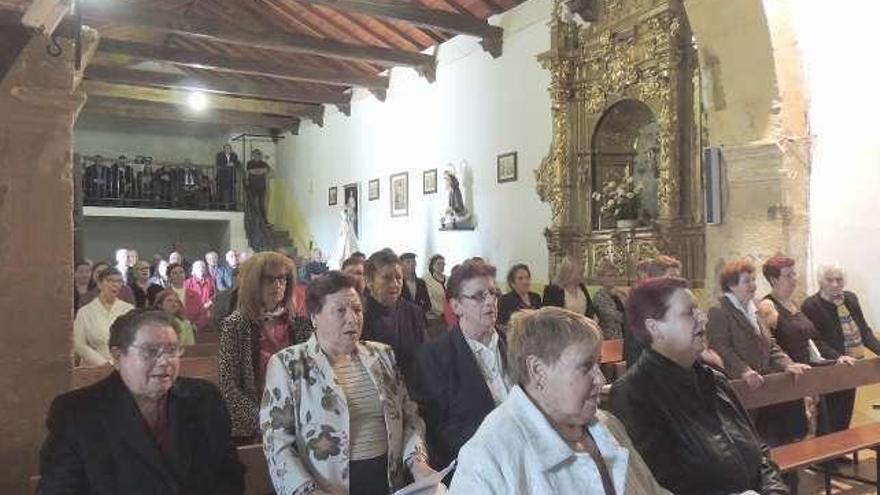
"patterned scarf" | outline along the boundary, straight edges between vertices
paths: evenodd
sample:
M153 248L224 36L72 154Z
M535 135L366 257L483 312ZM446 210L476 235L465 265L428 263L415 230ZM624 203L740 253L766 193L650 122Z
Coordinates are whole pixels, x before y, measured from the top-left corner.
M837 298L832 301L836 306L838 318L840 322L844 339L845 350L847 355L859 359L863 357L862 340L859 329L848 309L845 304L843 298Z

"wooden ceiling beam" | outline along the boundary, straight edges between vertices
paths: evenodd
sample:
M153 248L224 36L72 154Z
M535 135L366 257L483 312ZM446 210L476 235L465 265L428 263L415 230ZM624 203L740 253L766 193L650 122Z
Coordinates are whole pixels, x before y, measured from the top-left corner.
M180 66L202 69L261 76L291 80L345 86L357 86L375 90L387 90L389 82L388 77L375 75L359 74L348 71L322 68L307 68L299 66L280 66L270 62L259 61L247 58L233 57L140 43L105 39L99 44L98 53L124 56L139 59L165 62Z
M86 70L85 75L86 79L114 83L155 86L192 91L197 90L212 93L234 96L263 98L273 100L319 104L346 105L350 103L351 96L347 94L321 92L305 90L291 90L279 88L275 85L254 82L220 81L196 77L186 74L178 74L130 69L130 68L91 64Z
M269 129L290 130L294 131L298 128L300 120L296 118L289 118L269 116L251 113L210 109L201 112L197 112L177 106L129 100L111 97L90 96L83 110L84 114L104 114L122 118L137 120L141 119L227 127L232 126L255 126Z
M372 62L388 66L403 66L419 68L435 64L435 59L422 53L371 46L353 44L274 30L261 32L256 32L243 29L222 20L195 16L184 16L178 13L149 8L133 3L106 2L99 4L84 3L80 8L84 19L121 25L133 26L232 44L284 52L303 53L341 59Z
M206 94L207 107L211 109L233 111L243 113L250 113L276 115L284 117L304 117L322 126L323 121L323 106L307 104L249 99L213 94ZM81 86L89 97L93 96L117 98L137 101L186 106L192 92L178 89L160 88L113 83L93 80L86 80Z
M502 28L491 25L485 20L472 16L434 9L430 9L413 2L404 3L398 0L300 0L313 5L320 5L343 11L354 12L370 16L379 17L407 22L421 27L434 28L453 33L480 37L484 48L497 58L501 55L501 41L503 33Z

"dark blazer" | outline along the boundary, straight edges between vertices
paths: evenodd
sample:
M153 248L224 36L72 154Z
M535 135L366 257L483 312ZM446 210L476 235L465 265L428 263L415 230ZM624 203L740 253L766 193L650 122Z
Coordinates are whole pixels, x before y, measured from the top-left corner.
M794 363L789 356L781 349L768 329L760 325L760 333L756 333L748 318L732 304L726 296L721 296L719 305L710 309L708 314L707 333L710 347L720 355L731 378L738 378L749 368L762 375L784 371L787 366Z
M158 295L163 290L163 287L151 282L146 291L143 290L132 280L128 285L135 299L135 307L139 309L144 309L151 308L154 304L156 295Z
M217 153L215 160L215 166L219 168L221 167L240 166L240 162L238 156L234 151L230 154L228 160L225 153L221 151Z
M416 360L421 347L426 340L425 319L423 311L413 303L400 299L394 308L385 307L370 295L366 295L363 331L361 339L383 343L392 347L397 363L411 396L415 396L417 389L417 371Z
M832 303L822 298L818 292L806 299L802 305L802 311L813 323L824 341L837 352L837 355L822 355L827 358L834 359L845 353L844 337L836 306ZM880 343L865 319L857 296L852 292L844 291L844 304L849 311L860 332L863 344L870 350L876 354L880 354Z
M416 295L411 294L408 286L404 280L402 289L401 298L408 300L421 308L426 314L431 308L431 302L426 283L423 279L416 277Z
M554 284L550 284L545 287L542 300L543 306L548 306L565 307L565 291L563 287ZM595 308L590 295L585 285L582 283L578 285L585 296L586 302L586 310L584 315L590 318L594 318L596 313Z
M499 301L499 310L498 323L502 325L508 324L512 314L517 311L523 309L539 309L542 305L541 296L533 292L529 292L531 308L527 308L518 294L514 290L502 295Z
M444 468L457 457L460 449L474 434L484 419L496 406L474 355L466 341L460 327L456 325L435 340L431 341L422 348L418 360L420 376L419 390L415 396L426 424L426 439L432 467L439 470ZM505 373L508 368L506 358L507 346L503 333L499 332L499 348Z
M145 423L133 397L115 371L107 378L93 385L61 395L53 401L47 418L48 436L40 452L40 481L37 493L44 495L64 494L89 495L185 494L190 495L240 494L244 491L243 469L231 440L229 417L217 388L207 381L179 377L169 393L169 421L174 437L174 453L169 459L163 455Z

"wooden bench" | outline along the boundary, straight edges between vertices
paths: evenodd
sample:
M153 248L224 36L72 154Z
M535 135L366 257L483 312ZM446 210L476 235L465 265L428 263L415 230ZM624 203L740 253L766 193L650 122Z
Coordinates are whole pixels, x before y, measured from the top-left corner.
M185 357L181 358L180 371L180 376L205 379L217 384L217 368L216 357L211 357ZM107 377L114 369L109 366L103 366L99 367L81 367L73 369L71 375L71 389L78 389L95 383Z
M730 384L746 408L751 409L801 399L808 396L821 395L880 382L880 357L858 361L853 366L837 365L814 367L808 370L796 381L791 374L777 373L764 376L764 384L756 390L751 390L744 380L732 380ZM874 450L880 456L880 423L873 423L826 435L808 439L771 449L771 456L783 472L792 472L866 449ZM831 478L835 476L875 485L880 491L880 468L874 480L824 470L826 494L831 494ZM792 485L791 494L796 495L799 487Z
M880 460L880 423L869 424L775 448L771 449L771 456L783 472L791 472L853 453L863 449L874 450ZM875 480L823 470L826 494L831 495L831 480L832 476L842 477L869 484L875 485L880 493L880 462L877 462ZM792 495L797 495L797 487L792 486Z

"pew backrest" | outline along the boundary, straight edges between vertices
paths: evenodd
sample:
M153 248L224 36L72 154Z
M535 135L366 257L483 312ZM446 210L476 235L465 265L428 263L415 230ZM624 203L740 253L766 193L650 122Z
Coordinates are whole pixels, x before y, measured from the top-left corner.
M218 382L216 357L185 357L181 358L180 369L180 376L205 379L216 384ZM95 383L107 377L114 369L109 366L103 366L99 367L81 367L73 369L71 375L71 389L78 389Z
M796 382L793 375L786 373L775 373L764 376L764 385L752 391L742 379L732 380L730 384L746 408L751 409L795 400L814 395L822 395L843 390L853 389L861 386L880 383L880 358L858 360L853 366L838 364L809 368Z
M613 340L603 340L601 349L602 355L601 360L601 364L606 364L615 363L623 361L623 339L615 339Z

